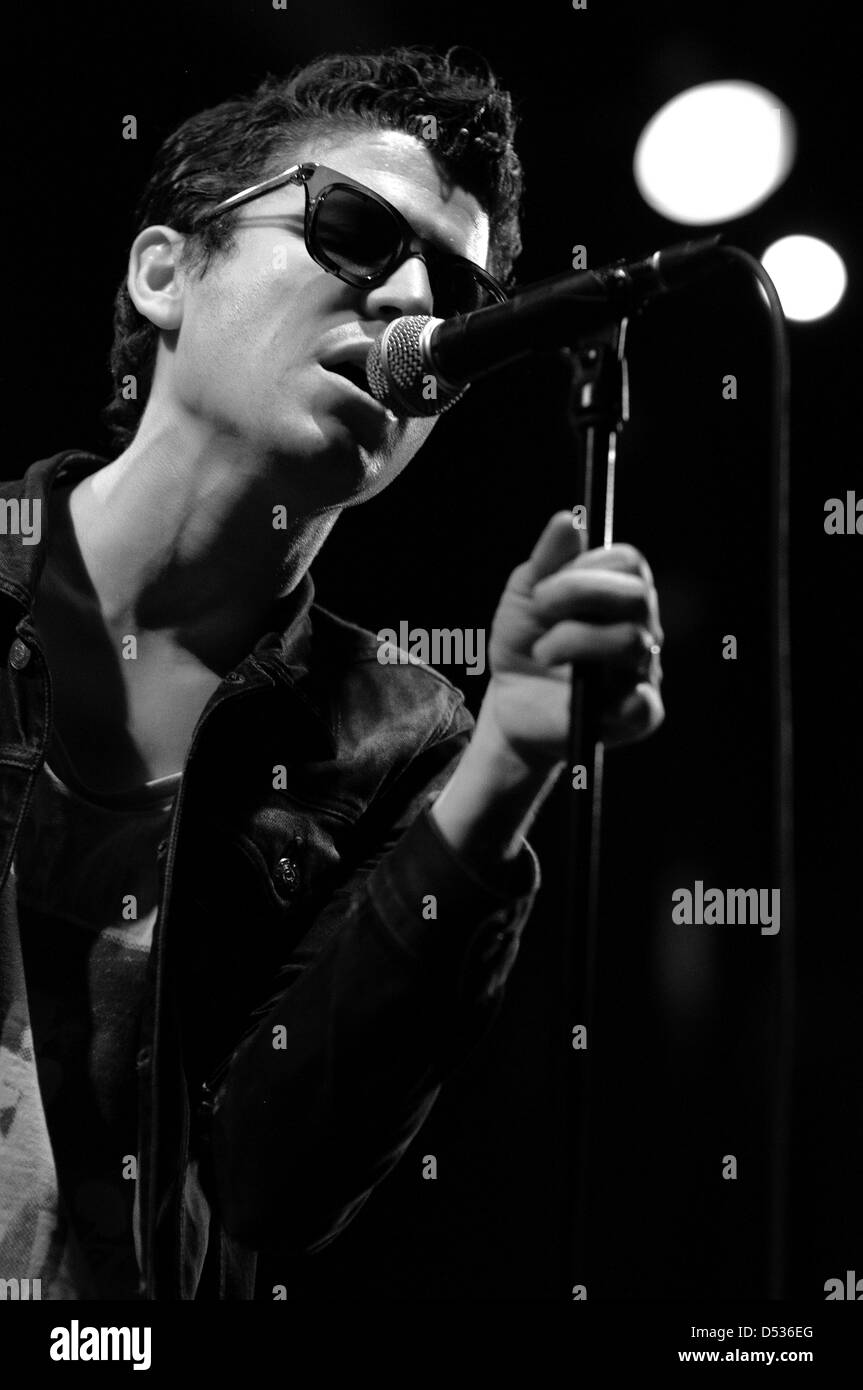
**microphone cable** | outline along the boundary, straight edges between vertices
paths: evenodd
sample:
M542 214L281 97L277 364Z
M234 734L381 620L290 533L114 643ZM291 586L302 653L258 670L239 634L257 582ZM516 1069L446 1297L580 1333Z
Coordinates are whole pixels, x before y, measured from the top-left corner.
M770 589L772 743L773 861L779 881L782 907L782 943L776 975L776 1025L769 1068L772 1078L770 1161L771 1182L768 1283L770 1299L778 1300L788 1296L789 1241L796 1007L796 898L794 835L794 770L790 596L790 352L785 318L776 288L762 264L752 255L736 246L720 246L721 254L744 267L756 278L767 298L770 318L771 396L770 466L771 470Z

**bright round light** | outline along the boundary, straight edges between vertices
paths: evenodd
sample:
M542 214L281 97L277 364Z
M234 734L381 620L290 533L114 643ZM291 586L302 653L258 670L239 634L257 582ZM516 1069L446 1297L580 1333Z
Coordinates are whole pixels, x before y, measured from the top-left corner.
M651 118L640 136L634 156L634 177L640 192L649 205L672 221L695 225L718 223L745 214L765 200L786 177L794 157L795 127L790 111L772 93L754 84L735 80L701 84L676 96Z
M796 321L810 321L826 316L836 307L843 295L847 284L847 272L841 257L828 243L810 236L793 234L770 245L761 257L761 261L774 283L786 317Z

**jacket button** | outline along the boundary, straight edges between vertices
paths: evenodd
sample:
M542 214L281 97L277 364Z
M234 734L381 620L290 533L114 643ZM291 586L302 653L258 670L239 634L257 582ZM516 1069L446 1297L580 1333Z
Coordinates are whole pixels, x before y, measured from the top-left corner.
M280 888L289 896L293 895L299 884L299 871L295 860L289 856L283 856L278 862L275 868L273 876Z
M28 664L31 654L30 648L20 639L16 639L11 646L9 654L9 663L15 669L19 670L24 668Z
M157 860L161 860L164 859L167 853L169 845L169 838L164 838L158 842L156 852Z
M231 671L225 676L225 680L230 683L238 684L245 682L245 676L240 673L235 671Z

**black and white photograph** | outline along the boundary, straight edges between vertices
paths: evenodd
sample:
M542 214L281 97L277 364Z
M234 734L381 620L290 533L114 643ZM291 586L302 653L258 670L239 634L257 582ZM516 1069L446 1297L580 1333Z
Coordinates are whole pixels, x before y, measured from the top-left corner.
M832 1305L863 1301L863 918L860 910L863 478L854 421L860 374L859 19L839 6L544 0L529 8L336 0L85 0L9 11L5 95L6 434L0 485L0 1334L19 1373L92 1376L91 1362L192 1382L199 1342L201 1371L235 1363L255 1383L247 1330L278 1347L342 1306L476 1305L551 1306L581 1370L658 1372L687 1362L810 1363L834 1384L851 1370L856 1313Z

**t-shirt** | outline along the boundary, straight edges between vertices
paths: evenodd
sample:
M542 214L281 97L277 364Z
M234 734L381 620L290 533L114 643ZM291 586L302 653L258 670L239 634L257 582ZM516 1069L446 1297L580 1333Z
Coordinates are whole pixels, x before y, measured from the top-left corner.
M64 758L64 780L46 763L39 773L0 906L0 1278L40 1279L42 1299L134 1299L140 1296L133 1216L137 1163L136 1053L147 962L158 908L159 874L156 847L166 834L180 773L153 780L127 793L96 795L77 780Z

